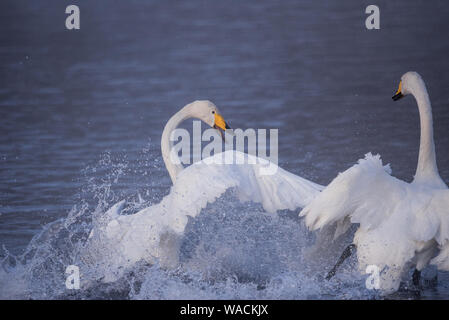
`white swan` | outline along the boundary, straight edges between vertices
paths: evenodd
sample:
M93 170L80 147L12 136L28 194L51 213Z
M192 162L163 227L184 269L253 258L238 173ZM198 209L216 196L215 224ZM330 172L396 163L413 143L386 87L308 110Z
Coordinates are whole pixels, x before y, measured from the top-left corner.
M440 250L440 255L432 261L441 269L449 270L449 191L439 175L436 163L431 106L428 94L422 78L415 72L408 72L402 76L399 88L393 99L397 100L403 96L410 94L414 96L418 105L421 125L421 134L418 164L413 182L407 183L391 176L389 166L383 166L380 157L368 154L355 165L339 175L309 204L300 212L300 216L305 216L306 225L313 231L334 223L347 227L352 223L360 223L352 243L357 247L357 256L360 269L364 274L368 265L376 265L381 272L379 285L381 292L387 294L397 290L403 273L408 270L407 265L414 265L418 271L422 270Z
M82 260L90 265L103 263L104 282L113 281L121 276L125 269L142 260L153 264L157 258L164 267L172 267L178 264L178 256L179 240L183 233L188 221L188 217L195 217L207 204L212 202L230 188L235 188L241 201L260 202L267 212L285 209L293 210L305 206L323 187L286 171L264 159L235 151L227 151L202 160L186 168L174 161L170 153L172 146L169 136L181 122L189 118L198 118L210 126L224 130L229 129L216 107L211 101L196 101L185 106L167 122L162 135L161 148L164 161L173 183L170 193L159 203L132 215L119 215L125 201L117 203L103 217L104 222L95 227L88 242ZM269 166L276 166L275 174L268 175L261 172ZM233 164L224 164L224 160L234 158ZM245 163L240 165L235 163Z

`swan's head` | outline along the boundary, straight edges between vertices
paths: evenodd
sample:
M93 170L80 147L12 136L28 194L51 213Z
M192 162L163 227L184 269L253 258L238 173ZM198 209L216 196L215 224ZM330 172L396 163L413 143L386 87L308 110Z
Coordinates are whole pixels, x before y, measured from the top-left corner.
M409 71L402 76L400 81L398 90L392 98L395 102L396 101L400 99L406 95L411 94L418 92L420 92L417 90L422 90L423 87L425 87L424 82L421 77L418 73L413 71Z
M199 119L207 124L212 127L218 130L222 133L220 130L225 131L230 128L221 115L218 109L211 101L205 100L197 100L188 105L190 112L191 116Z

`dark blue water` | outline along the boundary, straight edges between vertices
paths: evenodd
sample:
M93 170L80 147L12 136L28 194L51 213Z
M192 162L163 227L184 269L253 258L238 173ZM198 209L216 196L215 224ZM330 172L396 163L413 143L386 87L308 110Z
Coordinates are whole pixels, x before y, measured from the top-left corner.
M438 167L444 180L449 183L449 95L447 89L449 81L449 42L445 39L449 29L449 5L444 1L376 1L381 10L381 29L368 31L364 25L366 1L188 1L77 1L81 11L81 30L73 31L65 30L65 3L60 1L7 1L0 3L0 163L0 243L14 256L22 254L33 236L39 233L43 226L67 215L74 206L110 206L116 200L141 196L146 203L156 203L169 192L171 183L160 156L160 136L166 121L180 108L193 100L208 99L214 101L233 128L279 128L279 162L281 167L321 184L328 184L338 172L346 169L367 152L380 153L385 162L390 162L396 177L411 181L416 167L419 137L419 119L415 102L410 98L394 104L391 99L402 74L410 70L418 71L427 83L433 107ZM315 282L311 280L300 296L281 287L279 295L257 295L251 290L245 297L242 287L232 289L243 297L327 298L322 289L314 291ZM177 276L154 271L146 280L168 283ZM177 287L187 297L222 297L211 292L192 291ZM438 288L426 295L438 298L448 298L449 291L441 280ZM147 291L143 298L174 297L173 290L164 294ZM242 221L236 218L228 227L242 232ZM289 217L292 229L301 222ZM207 228L201 232L204 240L210 236ZM8 296L8 287L1 287L2 296ZM285 238L291 237L294 232L284 229ZM249 232L238 244L252 238ZM284 254L294 254L293 244ZM212 226L219 222L202 218ZM277 278L268 272L268 279Z

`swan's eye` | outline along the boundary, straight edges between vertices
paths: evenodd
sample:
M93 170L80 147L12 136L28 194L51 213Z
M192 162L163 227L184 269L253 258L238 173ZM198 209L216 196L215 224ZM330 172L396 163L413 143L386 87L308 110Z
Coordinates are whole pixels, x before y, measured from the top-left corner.
M212 111L212 114L215 114L215 111Z

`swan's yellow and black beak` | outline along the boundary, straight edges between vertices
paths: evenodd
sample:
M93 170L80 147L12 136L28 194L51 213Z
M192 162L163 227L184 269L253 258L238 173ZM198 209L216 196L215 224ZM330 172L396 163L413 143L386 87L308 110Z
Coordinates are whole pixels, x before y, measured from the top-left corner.
M215 112L214 125L213 127L218 130L223 140L224 140L224 131L228 130L226 129L231 129L229 125L228 125L220 114L216 113Z
M399 100L400 99L405 96L402 93L402 81L400 81L398 90L397 91L393 97L391 98L395 101Z

